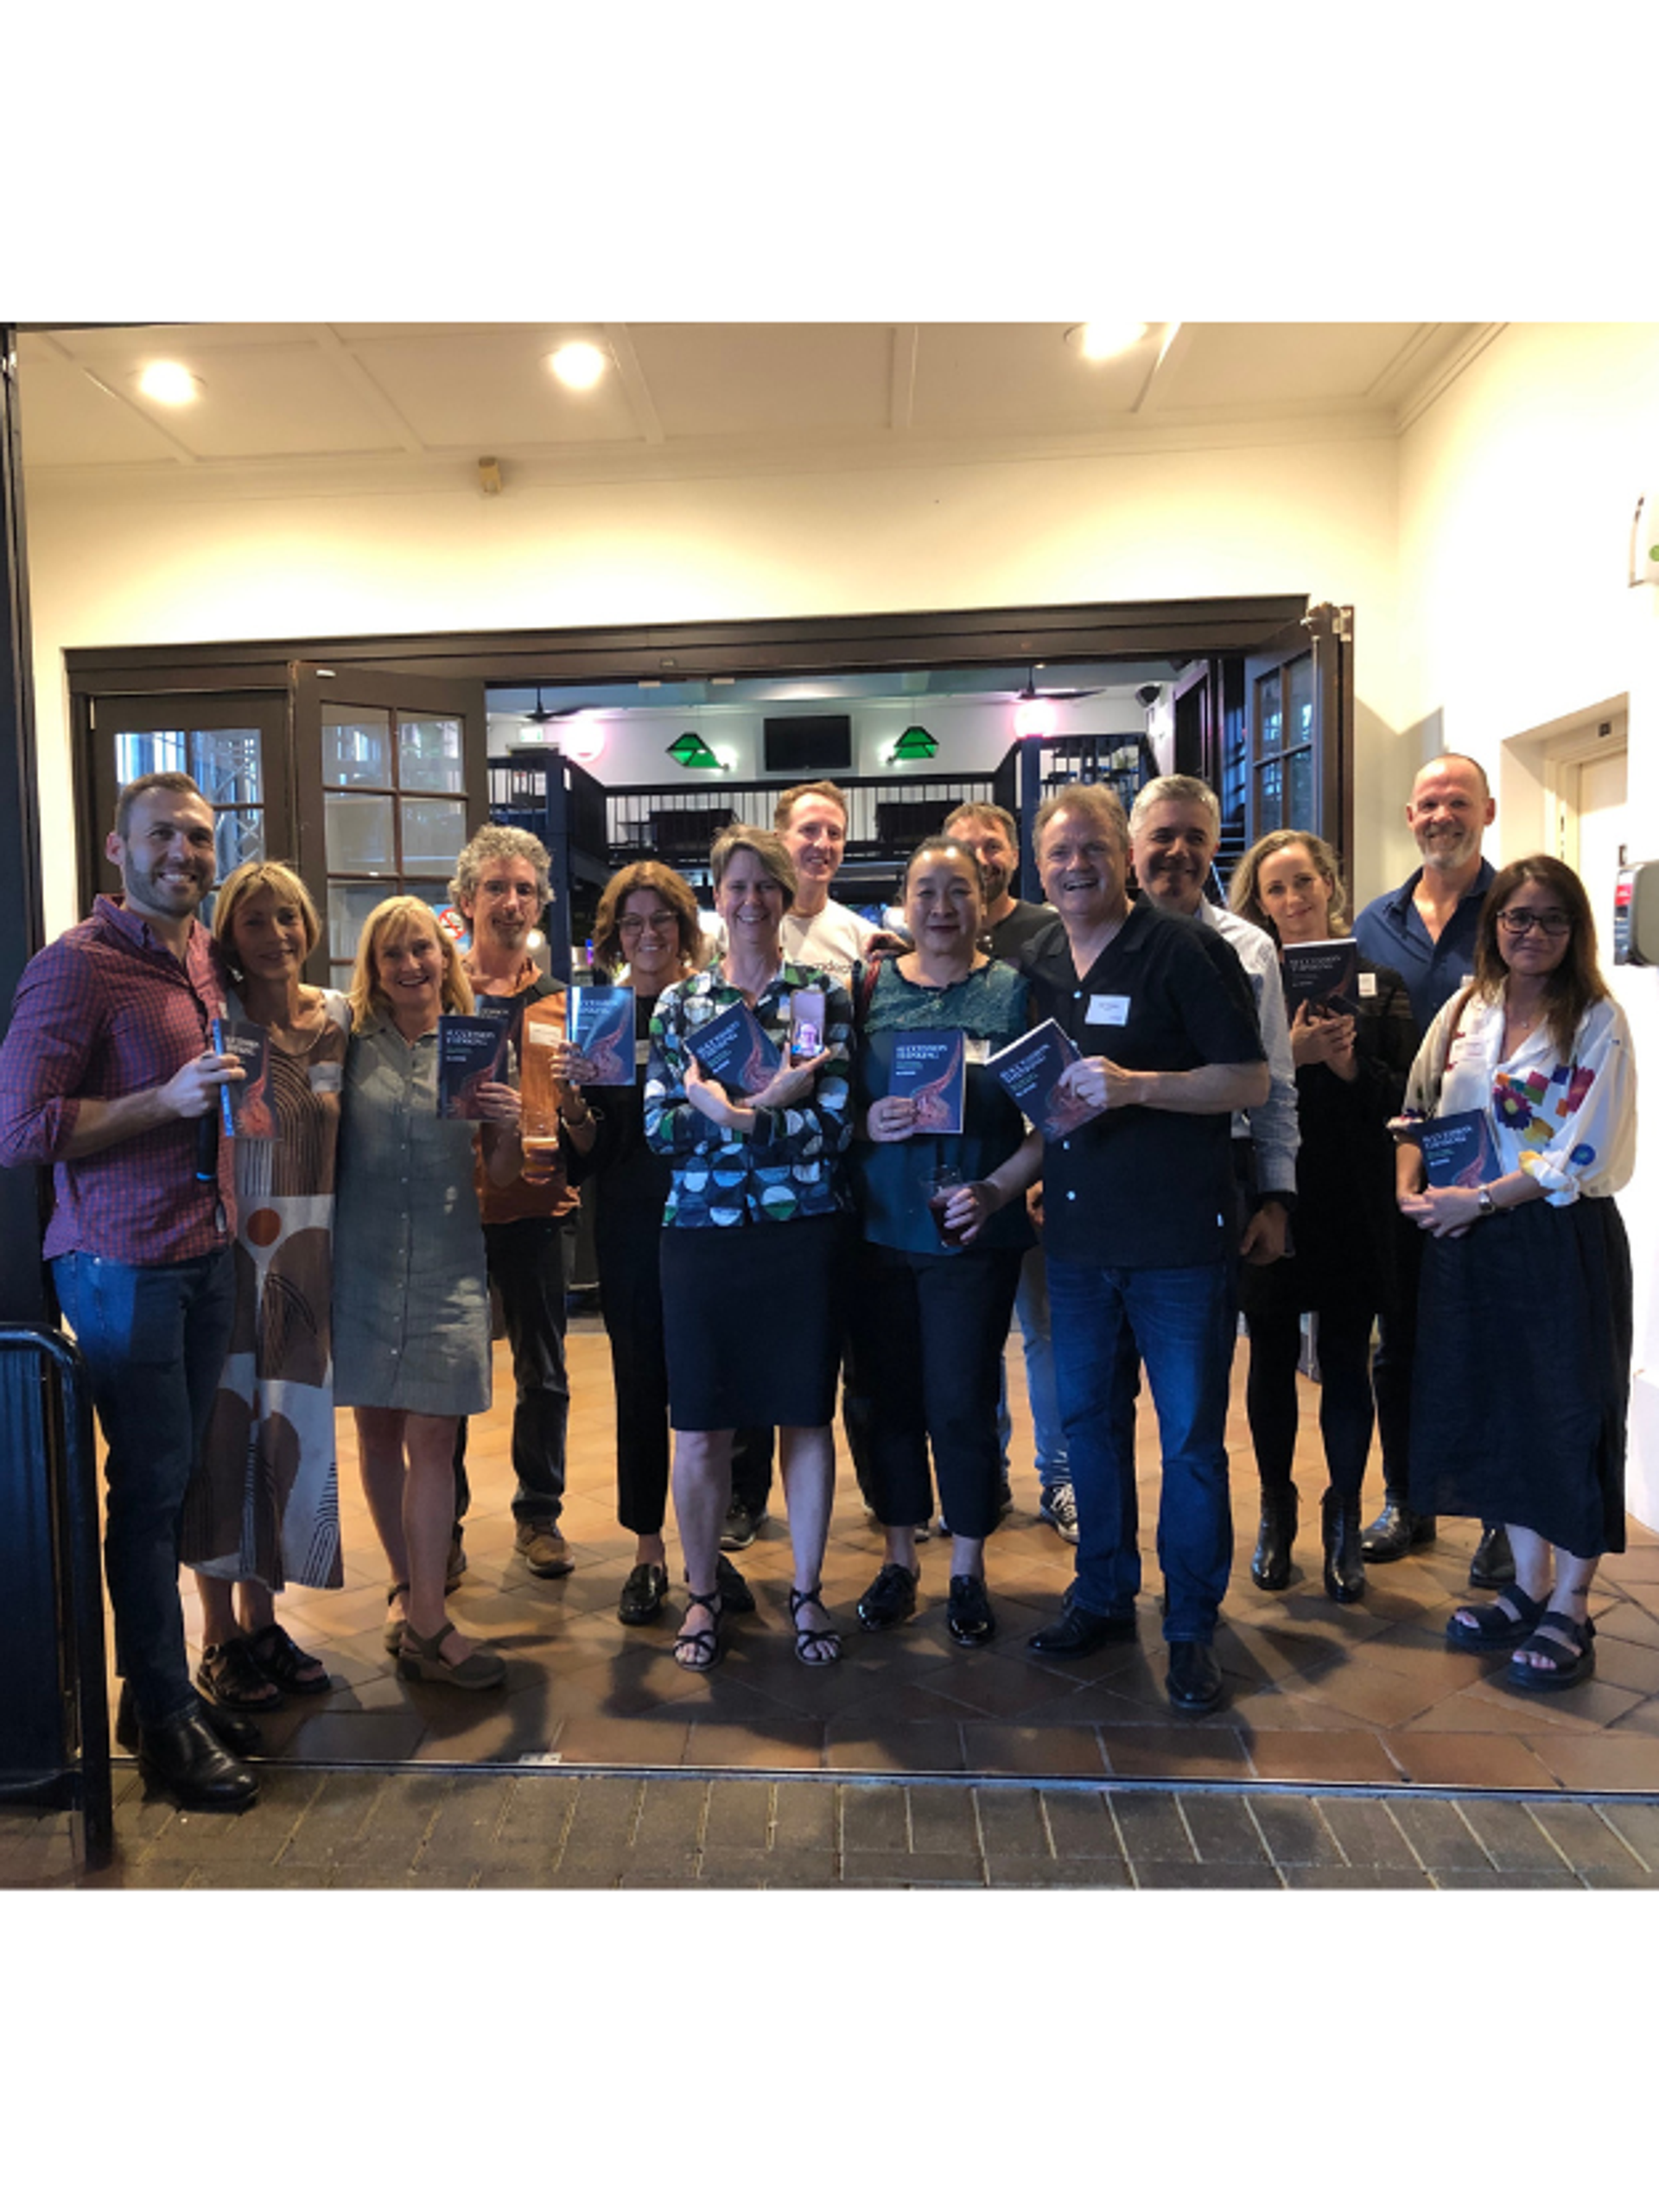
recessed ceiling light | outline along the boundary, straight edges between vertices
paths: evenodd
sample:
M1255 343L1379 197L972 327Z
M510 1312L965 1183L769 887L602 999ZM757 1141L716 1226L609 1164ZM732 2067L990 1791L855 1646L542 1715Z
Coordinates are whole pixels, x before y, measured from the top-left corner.
M582 340L565 345L548 357L548 364L555 375L570 389L588 390L598 382L608 365L607 356L597 347Z
M1084 359L1094 362L1109 359L1128 350L1146 336L1149 325L1145 321L1118 320L1088 322L1071 327L1065 333L1066 342L1080 352Z
M200 396L204 388L200 381L180 363L157 360L147 365L139 379L139 389L148 397L166 405L181 405L194 401Z

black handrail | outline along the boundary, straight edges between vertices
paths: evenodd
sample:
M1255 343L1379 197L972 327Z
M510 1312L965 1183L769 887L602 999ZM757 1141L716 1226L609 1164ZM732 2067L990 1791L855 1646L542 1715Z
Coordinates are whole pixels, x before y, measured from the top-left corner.
M114 1823L91 1386L84 1360L74 1344L60 1332L25 1326L0 1326L0 1353L31 1351L54 1370L59 1390L42 1393L45 1470L54 1541L55 1593L65 1709L60 1736L66 1751L60 1770L34 1777L34 1795L68 1804L83 1816L85 1861L89 1868L106 1867L113 1854ZM48 1379L39 1364L33 1371L36 1389Z

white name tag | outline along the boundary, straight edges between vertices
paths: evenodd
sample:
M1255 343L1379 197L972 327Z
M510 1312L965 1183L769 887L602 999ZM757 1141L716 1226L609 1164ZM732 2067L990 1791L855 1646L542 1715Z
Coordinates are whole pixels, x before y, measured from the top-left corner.
M635 1046L636 1067L643 1067L647 1065L650 1055L650 1039L647 1037L637 1039Z
M964 1038L964 1053L966 1063L982 1065L986 1064L989 1056L989 1043L988 1039L969 1036Z
M314 1093L337 1093L341 1090L343 1069L341 1063L315 1064L309 1071L309 1086Z
M1358 995L1362 999L1373 998L1376 995L1377 978L1374 973L1361 973L1357 979Z
M1129 1018L1130 1001L1128 996L1101 995L1096 994L1090 996L1086 1019L1090 1025L1118 1027L1125 1025Z

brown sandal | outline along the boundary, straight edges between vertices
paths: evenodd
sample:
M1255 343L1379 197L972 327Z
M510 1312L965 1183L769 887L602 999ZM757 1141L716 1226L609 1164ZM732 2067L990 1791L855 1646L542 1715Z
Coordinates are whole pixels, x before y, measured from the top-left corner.
M388 1618L383 1631L383 1643L386 1650L395 1656L400 1651L404 1623L404 1616L394 1616ZM390 1585L387 1592L387 1602L389 1606L399 1597L408 1597L410 1583L404 1581Z
M460 1633L447 1618L432 1637L423 1637L406 1622L403 1627L397 1670L402 1679L443 1682L467 1690L488 1690L498 1687L505 1680L505 1663L498 1653L477 1648L458 1662L444 1658L440 1647L448 1633Z

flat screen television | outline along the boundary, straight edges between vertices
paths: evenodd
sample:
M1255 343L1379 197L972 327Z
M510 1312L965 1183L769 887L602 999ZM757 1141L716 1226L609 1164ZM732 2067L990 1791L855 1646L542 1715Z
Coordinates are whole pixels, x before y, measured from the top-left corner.
M850 772L853 766L851 718L847 714L766 717L763 721L763 761L766 773L804 779L837 772Z

